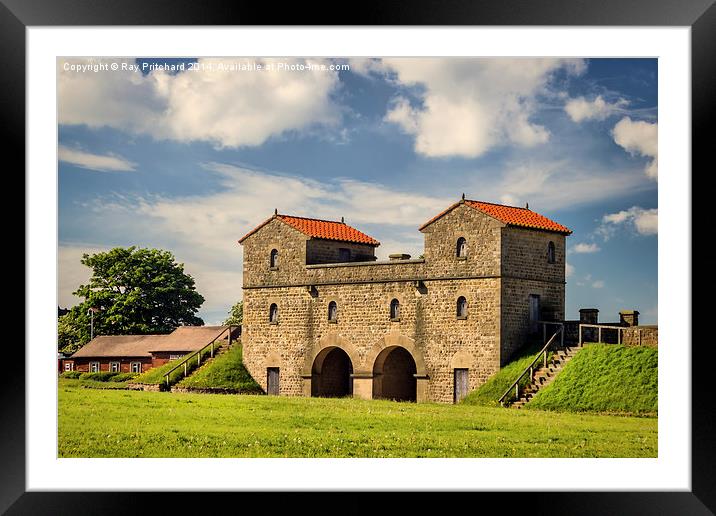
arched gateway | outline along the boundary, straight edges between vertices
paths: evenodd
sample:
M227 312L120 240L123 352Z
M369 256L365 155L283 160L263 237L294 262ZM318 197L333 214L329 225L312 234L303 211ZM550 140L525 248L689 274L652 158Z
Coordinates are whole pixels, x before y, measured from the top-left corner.
M377 356L373 369L373 398L380 399L389 399L397 401L417 401L417 394L416 363L409 351L399 346L392 346L385 349Z
M313 364L311 374L311 396L316 397L339 397L352 396L353 392L352 378L353 370L353 366L350 358L344 350L338 347L329 347L322 350L316 357Z
M427 378L425 363L422 352L416 347L414 341L408 337L397 332L390 332L382 338L373 346L366 359L366 365L370 368L372 380L372 398L377 399L381 398L402 401L424 401Z
M358 363L358 353L351 343L334 331L323 336L306 356L303 368L302 376L304 380L304 395L318 397L341 397L353 395L353 378L354 368Z

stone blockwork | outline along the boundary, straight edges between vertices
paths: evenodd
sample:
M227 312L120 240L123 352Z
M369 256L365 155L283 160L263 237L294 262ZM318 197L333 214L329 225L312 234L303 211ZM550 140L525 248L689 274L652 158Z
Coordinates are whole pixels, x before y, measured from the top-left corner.
M333 241L320 239L313 239L308 241L307 246L307 264L320 264L344 262L362 262L375 260L375 250L374 246L362 244L343 242L337 244ZM344 258L341 253L342 249L347 252L348 258Z
M638 318L639 312L635 310L624 310L620 312L620 322L599 322L599 310L594 308L584 308L579 310L580 314L580 320L574 320L564 321L565 337L565 342L569 344L579 344L579 324L588 324L594 326L582 327L582 342L601 342L611 344L621 343L628 346L639 346L658 347L658 325L638 325Z
M468 369L469 389L480 387L523 344L531 328L529 295L539 295L544 317L562 320L564 312L564 235L544 231L513 228L473 208L461 204L422 229L425 237L424 259L320 264L311 264L306 251L316 244L327 257L326 247L347 248L353 244L314 240L274 219L244 240L244 287L243 354L246 367L261 386L267 389L267 367L280 368L280 394L296 396L321 395L320 381L327 393L341 391L337 376L350 374L352 396L365 398L380 397L382 390L394 392L397 398L408 399L411 388L417 401L453 402L455 369ZM323 379L321 368L335 347L343 350L350 361L350 371L336 356L329 362ZM456 243L461 236L467 240L467 256L456 256ZM269 270L270 250L279 250L278 270ZM555 245L556 262L547 264L547 245L552 240ZM463 296L467 302L467 317L458 317L457 302ZM337 321L328 321L328 305L333 301L337 306ZM391 320L390 305L395 298L399 303L399 318ZM278 305L278 322L269 321L269 306ZM403 386L396 384L398 376L405 379ZM413 363L406 363L405 349Z
M565 283L517 279L504 277L502 281L502 296L501 319L502 326L501 353L501 365L505 364L514 353L522 347L530 334L543 329L530 319L529 296L538 296L540 319L550 321L562 321L564 316ZM548 327L548 332L554 332L556 328Z
M627 346L635 346L658 347L658 326L654 325L649 325L647 326L632 326L623 330L623 344Z

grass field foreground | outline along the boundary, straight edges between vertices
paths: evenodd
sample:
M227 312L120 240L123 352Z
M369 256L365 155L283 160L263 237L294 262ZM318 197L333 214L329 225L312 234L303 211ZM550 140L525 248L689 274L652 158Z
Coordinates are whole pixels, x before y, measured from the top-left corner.
M59 457L657 457L657 419L516 410L468 405L416 404L374 400L301 398L245 395L190 394L81 389L75 380L59 380Z

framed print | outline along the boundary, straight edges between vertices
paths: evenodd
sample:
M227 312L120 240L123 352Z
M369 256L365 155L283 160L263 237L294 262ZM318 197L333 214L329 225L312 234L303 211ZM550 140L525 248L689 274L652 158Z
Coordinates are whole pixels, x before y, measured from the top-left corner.
M280 491L462 491L496 498L508 490L524 508L547 503L553 513L629 512L707 514L714 510L713 423L706 385L710 348L693 339L692 317L704 309L691 301L692 249L691 170L703 161L713 102L716 9L711 2L584 4L577 10L570 2L372 5L341 21L290 8L278 14L256 4L87 4L67 2L4 2L0 12L7 70L2 76L8 148L16 155L25 134L27 258L25 354L5 370L0 508L12 514L76 511L108 513L139 509L150 496L166 501L193 490L202 504L208 496Z

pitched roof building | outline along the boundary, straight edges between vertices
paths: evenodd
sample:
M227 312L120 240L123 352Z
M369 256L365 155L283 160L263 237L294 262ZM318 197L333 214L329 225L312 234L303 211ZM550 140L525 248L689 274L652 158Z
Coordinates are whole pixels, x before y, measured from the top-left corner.
M123 335L97 336L69 357L62 360L65 371L99 372L103 371L124 372L142 372L198 350L216 340L228 336L229 326L179 326L171 334L153 335Z
M243 243L243 241L270 222L275 219L285 223L291 227L312 238L335 241L356 243L374 246L379 246L380 242L356 229L348 225L342 220L340 222L318 219L286 215L276 213L274 216L268 219L240 239L238 243Z
M343 222L275 214L239 240L244 248L243 288L244 292L243 356L250 373L269 393L285 395L338 396L448 402L459 400L493 374L538 330L542 320L557 321L564 320L565 238L572 230L530 209L462 199L420 226L424 239L424 255L420 258L397 254L385 261L376 260L375 249L380 242Z

